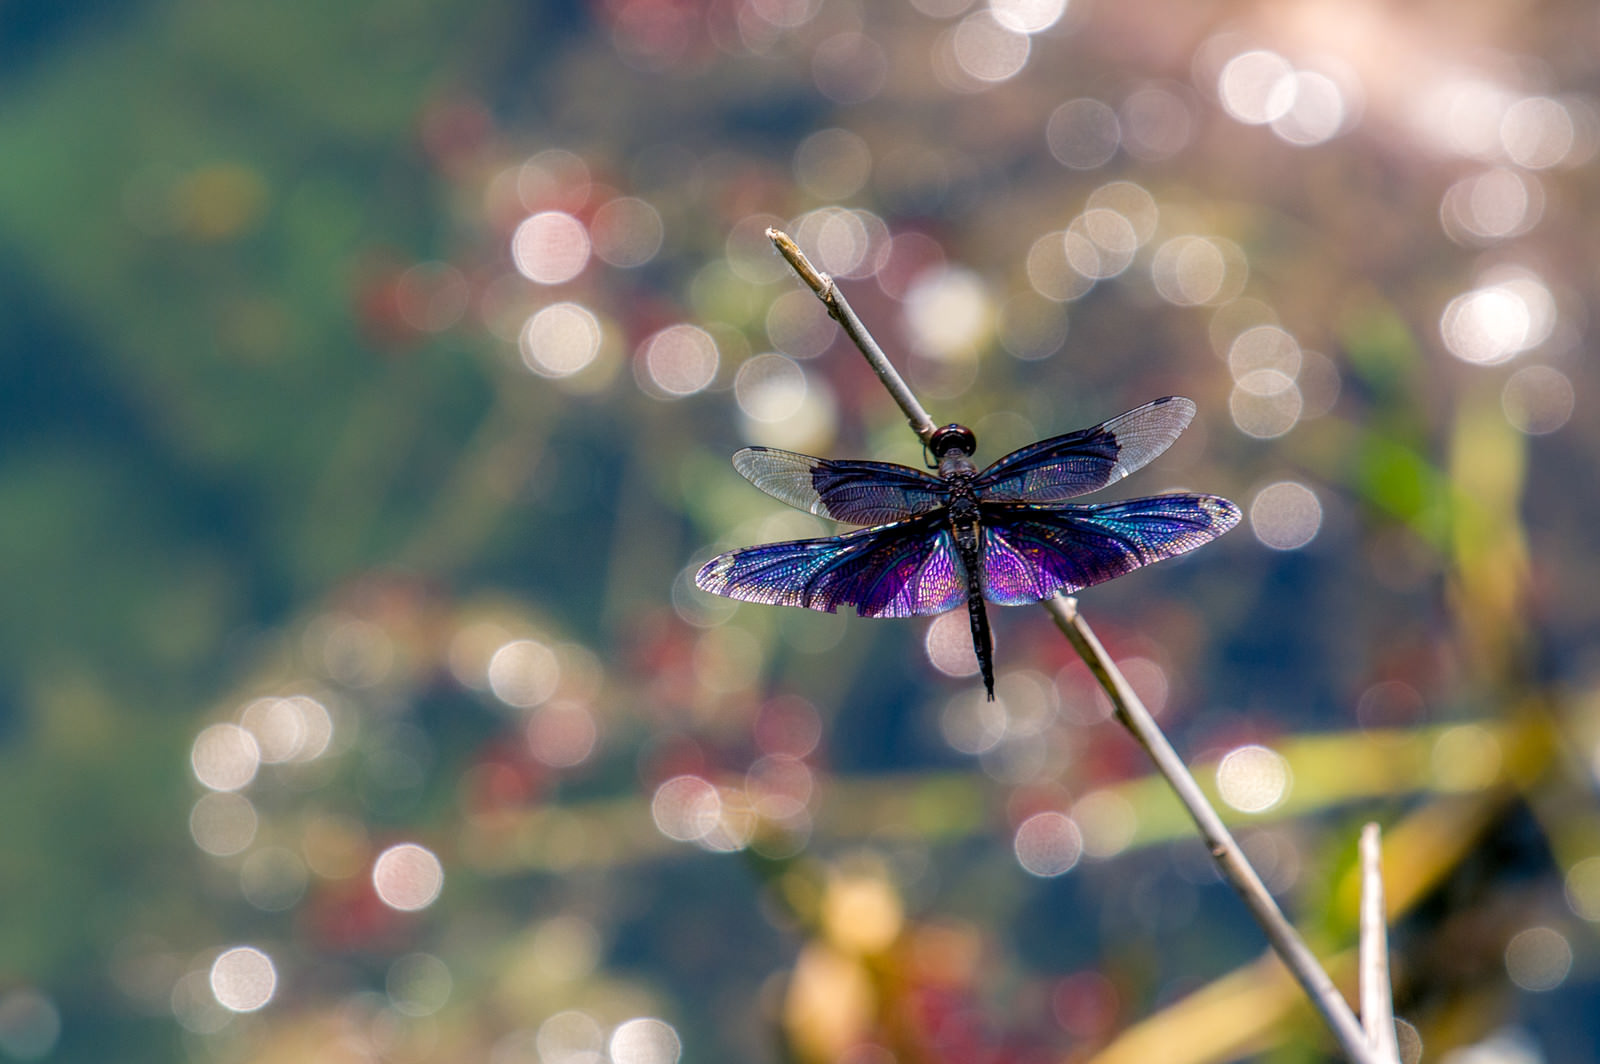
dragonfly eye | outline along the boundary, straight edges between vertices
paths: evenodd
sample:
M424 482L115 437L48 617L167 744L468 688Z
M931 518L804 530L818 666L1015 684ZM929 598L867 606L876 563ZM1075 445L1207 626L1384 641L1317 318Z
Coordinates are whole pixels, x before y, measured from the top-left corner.
M952 423L936 430L929 439L929 447L936 462L952 451L958 451L965 456L970 456L976 452L976 441L975 434L965 426Z

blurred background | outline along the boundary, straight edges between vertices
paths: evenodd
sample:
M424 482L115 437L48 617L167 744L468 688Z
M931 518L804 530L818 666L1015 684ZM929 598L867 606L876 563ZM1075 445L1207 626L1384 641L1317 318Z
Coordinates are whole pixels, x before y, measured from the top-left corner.
M1600 694L1596 384L1588 310L1600 281L1600 18L1592 4L1022 0L595 0L589 3L66 0L0 8L0 1059L74 1061L923 1064L1330 1059L1335 1052L1042 609L995 610L999 700L982 701L963 616L882 622L731 603L694 591L687 577L715 550L825 531L739 479L727 459L746 443L920 464L918 443L874 378L762 236L782 225L843 288L937 419L975 427L982 461L1170 393L1198 401L1196 424L1123 494L1193 489L1235 498L1247 520L1213 546L1086 592L1081 608L1232 820L1271 888L1339 978L1351 974L1354 840L1364 820L1381 821L1406 1060L1530 1064L1599 1058Z

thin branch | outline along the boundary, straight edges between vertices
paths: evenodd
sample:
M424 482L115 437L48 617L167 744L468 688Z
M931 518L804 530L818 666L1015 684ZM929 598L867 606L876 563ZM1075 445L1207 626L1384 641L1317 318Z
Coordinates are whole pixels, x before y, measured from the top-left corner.
M1367 1041L1376 1057L1387 1064L1400 1064L1393 1008L1393 994L1389 966L1385 900L1381 869L1381 841L1379 824L1369 823L1364 826L1360 842L1361 899L1360 904L1359 988L1362 1021Z
M936 425L851 307L830 276L815 267L789 235L775 228L768 228L765 233L795 271L825 305L830 316L838 322L863 355L907 417L908 422L925 444L936 429Z
M1046 608L1109 695L1119 721L1132 733L1185 806L1227 881L1235 888L1265 932L1272 947L1300 985L1351 1061L1357 1064L1395 1064L1394 1058L1381 1056L1361 1024L1310 949L1288 921L1168 740L1077 610L1074 598L1058 596L1043 601ZM936 426L828 276L815 268L787 234L769 227L766 234L808 286L816 293L871 365L925 443ZM1392 1016L1387 1028L1393 1041Z
M1075 598L1057 596L1043 602L1059 627L1110 697L1117 719L1143 747L1188 812L1227 882L1238 892L1278 953L1352 1061L1382 1064L1369 1050L1362 1026L1321 965L1283 913L1171 744L1076 608Z

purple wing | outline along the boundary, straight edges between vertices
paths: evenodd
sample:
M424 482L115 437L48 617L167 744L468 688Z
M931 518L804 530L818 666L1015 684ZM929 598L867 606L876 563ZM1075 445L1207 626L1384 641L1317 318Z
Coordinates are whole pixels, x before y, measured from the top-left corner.
M981 499L994 502L1027 502L1044 505L1058 503L1105 487L1148 463L1170 446L1192 420L1196 409L1193 401L1180 397L1165 397L1129 411L1093 427L1033 444L1000 458L980 474L974 485Z
M949 531L935 516L851 532L841 536L761 545L729 551L710 560L696 573L695 582L702 590L744 601L794 606L833 613L841 605L853 605L861 616L896 617L942 613L955 607L966 597L965 574Z
M1187 552L1222 535L1240 521L1240 511L1232 502L1212 495L1171 494L1097 505L1045 509L1024 505L984 506L982 511L983 591L986 599L1001 605L1017 605L1039 601L1059 592L1069 593L1125 574L1141 566Z
M738 472L763 491L795 507L822 516L854 524L879 525L926 513L946 503L947 489L940 479L902 465L867 461L833 461L766 447L740 449L732 459Z

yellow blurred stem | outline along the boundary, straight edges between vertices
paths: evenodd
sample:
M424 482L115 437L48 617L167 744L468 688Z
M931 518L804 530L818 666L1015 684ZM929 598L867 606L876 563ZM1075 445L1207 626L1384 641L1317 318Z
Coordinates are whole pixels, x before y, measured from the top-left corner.
M1496 690L1517 680L1517 657L1524 643L1523 598L1529 561L1518 508L1524 484L1526 450L1524 437L1509 425L1500 407L1499 394L1485 383L1463 399L1458 410L1452 438L1450 459L1454 606L1463 639L1466 662L1475 676Z

